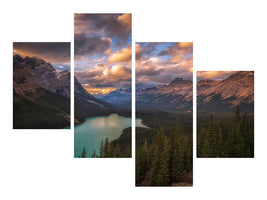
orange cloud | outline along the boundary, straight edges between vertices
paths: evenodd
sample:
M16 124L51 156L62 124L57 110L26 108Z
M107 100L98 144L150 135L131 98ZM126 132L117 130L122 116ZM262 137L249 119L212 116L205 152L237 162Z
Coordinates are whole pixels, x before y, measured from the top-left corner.
M197 78L198 80L203 79L223 79L234 73L234 71L198 71L197 74Z
M179 54L181 55L173 56L170 61L170 62L174 63L178 63L184 60L184 55L183 54Z
M132 18L131 14L124 14L119 16L118 17L118 21L126 25L125 27L129 30L131 30L131 27L132 23L131 25L132 19Z
M90 83L91 88L92 87L98 87L103 86L108 87L112 87L120 83L126 83L131 81L131 69L128 67L124 65L120 64L118 64L111 66L110 65L101 63L102 64L98 64L92 68L85 71L79 71L75 72L75 75L82 84Z
M180 48L186 48L193 47L193 42L179 42L178 45Z
M130 45L128 48L124 48L116 52L109 57L107 61L110 62L127 62L131 61L132 55L132 49Z
M86 91L90 93L91 94L96 95L103 94L107 94L111 92L116 90L117 88L110 87L104 88L91 87L89 84L84 84L82 85L86 90Z

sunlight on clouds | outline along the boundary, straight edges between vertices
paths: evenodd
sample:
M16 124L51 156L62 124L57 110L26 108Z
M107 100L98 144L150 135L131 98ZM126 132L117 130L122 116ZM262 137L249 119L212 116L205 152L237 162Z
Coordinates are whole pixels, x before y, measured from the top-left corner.
M131 23L132 19L131 14L124 14L119 16L118 17L118 21L123 23L127 25L126 27L129 29L131 29Z
M180 42L179 41L178 46L182 48L186 48L193 47L193 42Z
M202 79L216 79L220 80L225 78L230 75L234 73L234 71L198 71L197 74L197 79L201 80Z
M84 84L82 85L86 90L86 91L90 93L90 94L97 95L103 94L101 95L107 94L111 92L116 90L116 88L108 87L109 88L104 88L90 87L90 85L88 84Z
M110 56L107 61L110 62L127 62L131 61L132 55L132 50L130 45L128 48L123 48L119 50Z

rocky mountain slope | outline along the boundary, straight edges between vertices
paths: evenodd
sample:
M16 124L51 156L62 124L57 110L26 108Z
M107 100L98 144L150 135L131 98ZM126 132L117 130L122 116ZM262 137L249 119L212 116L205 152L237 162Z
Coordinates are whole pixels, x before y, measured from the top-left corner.
M28 57L23 58L16 54L13 58L13 87L16 93L20 94L24 94L28 92L36 92L36 89L41 88L70 98L70 74L67 70L59 72L55 70L53 66L49 63L40 58L32 57Z
M69 71L57 72L51 64L41 59L33 57L32 58L28 57L23 58L16 54L13 58L13 127L20 129L26 128L29 129L35 129L64 128L70 126L70 84Z
M150 88L142 89L138 89L136 92L136 105L137 109L155 108L159 109L163 109L177 111L192 111L193 107L192 107L193 85L192 81L190 80L184 80L181 78L176 78L168 84L166 85L162 85Z
M250 112L254 110L254 71L238 71L227 78L223 80L219 81L209 80L202 80L197 83L197 105L199 111L216 111L220 112L225 111L234 111L236 106L239 105L241 109L241 111Z

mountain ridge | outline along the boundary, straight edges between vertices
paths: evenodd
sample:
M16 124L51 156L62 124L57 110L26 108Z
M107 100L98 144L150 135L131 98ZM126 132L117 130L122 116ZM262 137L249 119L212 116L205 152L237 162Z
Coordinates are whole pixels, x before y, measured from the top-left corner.
M234 111L236 106L239 105L241 109L246 110L244 111L250 112L254 111L254 71L239 71L234 73L228 77L222 80L212 80L210 81L202 80L197 83L197 100L198 110L203 111Z

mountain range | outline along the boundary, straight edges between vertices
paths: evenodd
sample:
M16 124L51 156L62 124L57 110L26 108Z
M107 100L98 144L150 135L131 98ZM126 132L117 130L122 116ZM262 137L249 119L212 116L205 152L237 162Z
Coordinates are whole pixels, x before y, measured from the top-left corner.
M185 80L181 78L177 78L173 80L168 84L161 85L150 88L141 89L137 89L136 94L136 108L139 109L151 109L151 108L176 111L192 111L192 105L193 89L192 91L193 86L193 82L190 80Z
M111 104L118 105L129 108L131 108L131 104L132 94L131 88L127 88L125 89L121 88L107 94L99 96L96 96L101 100L107 102Z
M66 70L64 71L58 71L48 62L42 59L34 57L22 57L18 55L13 55L13 124L14 128L62 128L70 126L70 72ZM239 71L222 80L201 80L197 82L197 105L198 111L234 111L236 106L240 106L241 111L252 112L254 109L254 72L250 71ZM138 88L136 91L136 106L137 110L144 109L158 109L176 111L184 111L191 112L193 107L192 101L193 97L193 82L190 80L185 80L181 78L176 78L168 84L161 85L149 88ZM81 123L88 117L102 116L116 113L126 116L130 116L131 100L131 89L118 89L106 95L97 98L86 91L74 76L74 86L75 124Z
M223 80L210 80L208 79L197 81L197 105L198 111L219 112L230 112L235 111L237 105L239 105L241 111L249 112L253 112L254 108L254 71L238 71ZM191 112L193 107L192 101L193 91L193 82L190 80L185 80L181 78L176 78L168 84L161 85L149 88L138 88L136 91L136 106L137 110L142 109L158 109L176 111L184 111Z
M241 111L248 112L254 112L254 71L239 71L234 73L225 79L223 80L202 80L198 81L197 86L197 105L198 111L214 111L219 112L230 111L234 111L239 104Z

